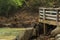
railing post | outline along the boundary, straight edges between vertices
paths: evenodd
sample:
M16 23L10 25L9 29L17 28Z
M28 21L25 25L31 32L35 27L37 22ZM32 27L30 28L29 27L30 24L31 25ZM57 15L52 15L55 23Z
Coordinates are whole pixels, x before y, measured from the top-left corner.
M44 29L44 36L46 34L46 30L45 23L45 9L43 9L43 17L44 27L43 25Z
M56 19L57 27L59 27L59 10L55 10L57 11L56 15L57 15Z
M40 7L39 9L39 17L40 17ZM41 21L40 18L39 18L39 23Z

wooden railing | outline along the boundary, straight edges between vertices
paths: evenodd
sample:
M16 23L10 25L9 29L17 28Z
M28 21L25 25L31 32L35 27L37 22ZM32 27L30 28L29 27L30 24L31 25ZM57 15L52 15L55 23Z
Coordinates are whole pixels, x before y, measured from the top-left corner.
M39 16L41 20L42 18L44 25L44 34L47 34L45 33L46 31L45 27L46 29L45 24L45 22L44 24L45 20L50 20L48 21L52 20L50 21L55 21L57 25L57 27L59 27L60 17L60 8L39 8Z
M57 17L60 22L60 10L59 12L60 8L54 8L56 9L52 8L39 8L39 10L40 18L43 19L44 18L46 20L55 20L56 21L57 19ZM58 17L57 16L58 14Z

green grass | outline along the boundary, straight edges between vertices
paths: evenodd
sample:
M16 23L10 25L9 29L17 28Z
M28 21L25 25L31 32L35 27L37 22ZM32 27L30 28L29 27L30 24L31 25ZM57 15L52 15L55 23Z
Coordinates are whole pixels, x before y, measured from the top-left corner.
M13 40L16 36L20 34L20 36L24 36L22 35L24 34L26 30L29 30L26 28L0 28L0 40L4 39L9 40ZM29 27L29 29L30 29L30 28Z
M0 28L0 36L11 36L11 35L15 36L20 33L22 33L26 30L22 30L17 28L13 29L15 28Z

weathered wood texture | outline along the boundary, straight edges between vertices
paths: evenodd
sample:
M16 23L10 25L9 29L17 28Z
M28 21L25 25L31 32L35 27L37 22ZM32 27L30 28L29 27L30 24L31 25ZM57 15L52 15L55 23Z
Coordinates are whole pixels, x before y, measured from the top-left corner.
M45 23L53 25L57 25L60 24L60 8L39 8L39 18L40 16L39 22ZM45 9L45 13L44 11Z

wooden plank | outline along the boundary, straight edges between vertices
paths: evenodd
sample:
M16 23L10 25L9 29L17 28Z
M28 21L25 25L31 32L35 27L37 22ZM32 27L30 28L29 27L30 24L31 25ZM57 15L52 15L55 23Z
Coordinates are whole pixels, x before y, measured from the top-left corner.
M55 11L45 11L47 13L58 13ZM42 12L43 12L43 11L39 11ZM59 11L59 13L60 13L60 12Z
M47 13L53 13L53 14L58 12L54 11L44 11ZM43 13L43 11L39 11L39 13ZM60 13L60 12L59 11L59 13Z
M56 22L56 18L50 17L45 17L46 19L55 20ZM40 18L43 18L43 16L40 16ZM60 21L60 18L59 19Z
M55 15L49 14L45 14L46 16L55 17L57 16ZM42 13L39 15L44 15Z
M46 30L45 27L46 29L45 24L45 9L43 9L43 15L44 27L44 35L46 34Z
M51 10L47 11L47 10L44 12L49 13L53 13L53 14L58 12L54 11L49 11ZM39 13L42 13L44 11L40 10ZM59 11L59 13L60 13L60 12Z
M45 14L47 18L48 17L56 17L58 15L49 14ZM42 14L44 13L40 13L40 16L44 15ZM60 19L60 14L59 17Z
M46 14L46 17L52 17L56 18L56 15L48 14Z
M45 20L45 22L43 22L43 18L42 20L41 18L39 22L44 23L51 25L57 25L56 22L57 21ZM59 23L60 25L60 22Z
M57 14L56 18L56 23L58 28L59 26L59 12L60 11L56 10L57 12L56 16Z
M55 20L56 20L56 18L46 17L46 19ZM41 15L40 18L43 18Z
M47 18L45 19L56 20L56 18L49 17L45 17Z
M55 10L60 10L60 8L47 8L39 7L39 9L44 9Z

